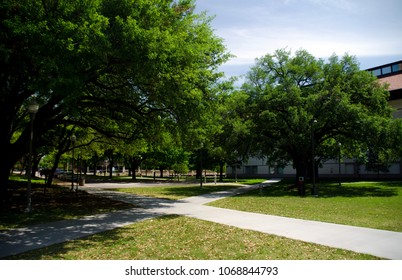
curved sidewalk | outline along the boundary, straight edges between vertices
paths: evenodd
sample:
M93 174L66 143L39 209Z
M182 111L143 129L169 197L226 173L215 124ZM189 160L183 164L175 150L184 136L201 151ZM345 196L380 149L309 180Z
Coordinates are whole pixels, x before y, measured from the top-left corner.
M207 206L203 204L219 199L255 189L259 186L245 186L241 188L174 201L137 196L105 190L89 186L86 190L91 193L108 197L112 199L125 201L142 207L105 214L90 216L79 219L62 221L25 228L12 230L0 233L0 258L66 241L71 240L134 223L146 219L168 214L176 214L261 232L328 246L377 256L382 258L402 260L402 233L311 221L259 214ZM272 182L267 180L267 184Z

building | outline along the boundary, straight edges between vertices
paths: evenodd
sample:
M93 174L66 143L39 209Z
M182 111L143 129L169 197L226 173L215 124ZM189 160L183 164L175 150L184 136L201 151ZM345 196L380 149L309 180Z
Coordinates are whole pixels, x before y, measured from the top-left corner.
M380 66L373 68L367 69L367 71L370 71L373 75L377 76L380 82L389 84L389 88L390 96L389 102L390 106L395 108L394 117L398 118L402 118L402 60L393 63Z
M339 176L352 178L385 176L398 178L402 178L402 161L393 163L390 167L388 173L378 173L367 171L364 165L359 165L352 159L343 159L341 162L334 160L327 161L320 166L318 172L321 177L339 177ZM394 109L393 116L396 118L402 118L402 60L368 69L367 70L377 77L380 83L388 83L390 92L389 105ZM270 166L266 164L266 159L262 158L252 158L235 168L229 166L227 169L227 177L262 177L266 178L271 177L295 177L296 171L291 165L284 167Z

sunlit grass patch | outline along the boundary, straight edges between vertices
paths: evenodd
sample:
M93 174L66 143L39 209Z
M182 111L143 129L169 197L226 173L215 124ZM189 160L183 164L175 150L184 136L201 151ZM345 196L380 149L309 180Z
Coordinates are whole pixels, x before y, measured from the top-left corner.
M402 182L361 182L343 183L341 187L336 183L321 183L317 185L319 193L319 198L308 196L302 198L298 196L297 191L288 187L287 183L281 183L272 185L265 188L261 191L258 190L234 197L231 197L210 203L209 205L219 207L251 212L327 222L380 229L395 231L402 231Z
M377 259L376 257L285 238L252 231L181 216L165 216L148 220L125 227L98 234L82 239L55 245L18 255L12 258L19 259L53 259L118 260L142 260L146 259L163 260L253 260L262 259L266 260L275 259L287 260L300 259L345 259L349 260L356 259Z

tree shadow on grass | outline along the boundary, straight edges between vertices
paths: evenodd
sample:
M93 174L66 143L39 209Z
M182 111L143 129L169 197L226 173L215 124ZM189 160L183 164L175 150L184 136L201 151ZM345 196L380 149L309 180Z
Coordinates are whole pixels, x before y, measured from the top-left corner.
M342 184L340 187L338 183L317 183L316 185L318 192L318 198L343 197L389 197L398 196L398 190L402 188L402 182L387 182L386 184L378 183L378 185L369 182L365 185L364 183L359 183L359 185L349 184ZM290 184L285 184L280 184L270 185L260 190L256 190L243 195L246 196L263 196L276 197L295 196L299 196L297 188ZM306 186L306 197L310 195L312 186L308 184Z
M362 186L356 187L348 185L340 186L333 184L329 185L325 185L320 188L319 192L321 197L380 197L388 197L397 196L398 192L397 188L393 187L386 187L366 186Z
M78 239L70 241L58 243L41 248L14 255L8 256L0 259L18 260L73 259L82 259L91 260L89 259L105 260L120 259L119 256L124 256L124 252L121 250L128 250L135 251L136 244L138 240L138 230L129 226L126 226L100 232L88 233L87 236L81 237L76 236ZM131 223L140 222L146 219L170 220L179 217L176 215L168 215L164 216L144 214L144 217L132 221ZM123 213L119 218L130 220L131 218L129 214L126 218ZM68 233L74 235L74 232ZM91 251L93 252L93 256L91 256ZM123 243L123 249L121 246Z
M7 205L1 208L0 217L0 229L23 227L35 224L51 222L70 218L104 213L116 210L127 209L135 207L134 205L93 195L82 191L71 192L69 188L57 187L49 188L45 194L43 189L34 185L32 189L32 213L25 213L27 202L26 189L19 189L14 192L12 198Z

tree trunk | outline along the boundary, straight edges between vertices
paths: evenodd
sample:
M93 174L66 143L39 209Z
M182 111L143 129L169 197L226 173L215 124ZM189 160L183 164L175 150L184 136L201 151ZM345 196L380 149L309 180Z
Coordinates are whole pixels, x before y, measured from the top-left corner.
M22 158L22 157L28 150L28 145L25 146L21 144L21 141L18 141L18 143L10 144L9 139L3 135L0 135L0 146L3 150L3 154L0 158L0 204L4 205L4 204L8 202L10 198L8 195L8 191L10 172L17 161ZM1 127L0 131L2 131Z
M111 179L113 175L113 170L114 162L112 158L111 158L109 162L109 178Z
M91 160L90 163L91 164L93 164L93 175L96 176L97 174L98 158L98 157L95 152L94 155Z
M202 170L199 168L197 168L196 171L196 179L201 179L202 174Z
M136 170L138 167L138 163L135 157L132 157L131 160L131 168L130 168L132 179L134 180L138 179L136 177Z
M36 177L36 174L39 169L39 164L42 157L41 155L34 155L33 158L32 170L31 177L34 178Z
M9 199L7 191L8 186L8 182L10 174L10 171L13 165L14 164L10 164L10 162L5 159L7 157L3 156L0 160L0 202L1 206L5 205L8 201Z
M223 170L225 162L221 161L220 161L219 165L220 169L219 174L220 174L219 181L222 182L223 182Z
M83 171L84 169L84 176L88 175L87 174L88 168L88 164L87 160L83 160L84 164Z
M138 156L130 156L128 159L130 166L129 171L131 175L133 180L136 180L136 172L141 164L142 160L142 157Z
M300 196L305 196L305 191L306 191L305 187L305 183L307 171L307 161L306 157L299 157L295 159L294 160L294 165L296 169L296 185L298 189L298 192Z
M46 183L46 187L51 187L53 179L54 179L54 175L58 166L59 163L62 155L64 153L59 150L57 153L56 153L54 162L49 175L48 179Z

